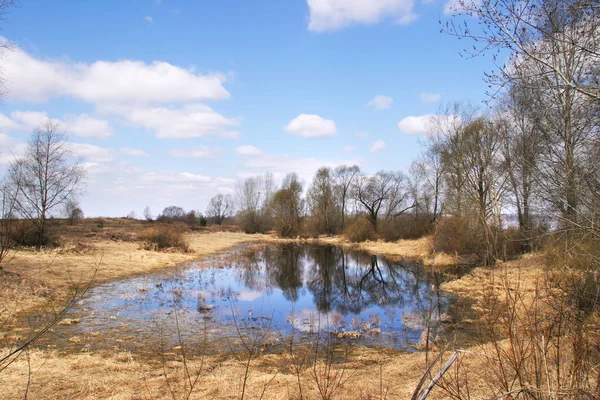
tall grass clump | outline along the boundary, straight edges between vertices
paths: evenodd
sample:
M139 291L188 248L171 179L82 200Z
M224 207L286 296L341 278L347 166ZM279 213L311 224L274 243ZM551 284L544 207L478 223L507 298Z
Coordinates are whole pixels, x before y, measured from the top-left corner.
M158 251L171 249L185 252L189 251L189 244L184 235L184 229L176 226L159 224L147 228L138 234L138 238L143 242L142 246L145 250Z

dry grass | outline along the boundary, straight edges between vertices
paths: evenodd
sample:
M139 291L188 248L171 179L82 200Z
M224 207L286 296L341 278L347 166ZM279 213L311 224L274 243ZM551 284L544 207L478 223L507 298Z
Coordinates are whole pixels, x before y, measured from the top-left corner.
M30 353L31 367L34 372L30 388L29 399L61 399L66 398L89 399L139 399L170 398L162 367L159 363L140 360L130 353L97 354L89 353L62 355L57 352L34 350ZM340 400L353 399L405 399L410 397L424 367L424 355L420 353L409 354L396 352L359 349L348 359L348 373L356 377L345 383L335 397ZM299 399L297 378L293 371L289 355L262 355L251 369L245 398L258 399L264 391L264 399ZM240 398L241 380L245 367L231 357L205 358L199 383L191 398L196 399L236 399ZM0 398L21 398L27 381L27 361L23 358L0 375L0 386L4 388ZM183 364L175 358L165 364L169 381L177 392L182 392ZM300 376L304 399L321 398L311 373L311 368L306 368ZM193 371L200 366L201 360L195 358L187 364ZM444 399L444 393L434 392L429 399Z
M13 312L22 312L39 306L50 297L61 298L68 296L70 287L83 287L91 280L98 283L151 272L163 268L199 259L205 255L219 252L244 242L264 240L269 236L261 235L251 235L235 232L225 232L207 233L193 232L185 235L191 248L188 253L171 252L167 253L144 250L140 244L136 242L100 239L87 240L83 243L71 236L62 239L64 244L59 248L36 251L32 249L22 249L15 253L11 261L4 268L6 275L12 276L19 284L1 285L0 290L0 308L9 309ZM40 287L46 288L44 295L40 296Z
M254 241L289 242L299 239L278 239L270 235L250 235L236 232L188 233L186 237L190 244L191 253L165 253L142 250L140 244L129 240L144 228L144 224L106 220L99 232L90 232L90 226L77 226L64 237L61 248L39 252L23 250L16 254L1 277L4 283L0 290L0 310L10 313L36 308L54 296L63 297L68 293L69 285L86 282L92 277L96 264L101 263L95 277L95 283L151 272L161 268L195 260L205 255L225 250L240 243ZM30 355L32 377L29 398L52 399L72 398L91 399L141 399L170 397L162 367L157 359L148 360L129 353L99 353L61 354L57 352L32 349ZM408 354L390 350L376 350L359 348L352 352L348 365L349 371L361 379L350 379L336 395L335 399L404 399L410 397L425 368L425 355L421 353ZM523 291L533 293L543 268L542 256L531 255L490 268L477 268L461 278L443 285L443 290L474 300L476 310L483 304L490 289L508 285ZM265 399L299 399L297 378L294 374L290 357L286 355L263 354L255 360L249 376L246 398L259 398L268 381ZM205 359L199 386L191 398L239 399L244 367L230 355ZM392 257L404 257L425 260L427 264L442 268L462 260L453 256L432 253L431 237L387 243L382 241L371 241L358 244L349 243L342 237L325 237L304 241L342 245ZM25 356L0 374L1 399L21 398L27 382L28 365ZM183 375L183 364L177 354L171 354L165 366L169 381L179 391ZM300 376L304 399L319 398L318 389L308 368ZM487 391L485 372L472 377L469 383L472 396ZM483 357L467 356L462 363L472 371L485 371L487 361ZM428 399L447 399L447 394L437 388ZM191 359L191 368L200 366L200 359ZM467 349L480 352L482 347Z

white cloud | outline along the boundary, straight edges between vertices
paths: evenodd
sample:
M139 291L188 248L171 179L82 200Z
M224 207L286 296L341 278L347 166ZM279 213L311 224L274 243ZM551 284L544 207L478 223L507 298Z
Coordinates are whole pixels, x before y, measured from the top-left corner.
M224 99L229 97L229 92L222 86L226 79L225 75L218 73L203 74L161 61L155 61L149 64L141 61L126 60L118 61L97 61L91 64L71 61L67 59L51 60L35 58L19 48L13 48L0 61L0 66L6 79L7 97L11 100L31 102L44 102L54 97L66 96L92 103L127 103L144 104L176 102L193 102Z
M19 124L18 124L13 121L8 117L3 114L0 114L0 129L1 131L5 131L18 130L19 128Z
M374 142L370 148L370 152L375 153L383 150L387 147L386 143L382 140L378 140Z
M242 145L244 146L240 146L235 149L236 154L237 154L241 156L251 157L255 157L263 155L263 151L254 146L250 145Z
M139 157L148 156L148 154L144 151L140 149L132 148L120 148L119 151L123 154L134 157Z
M343 152L348 153L354 152L356 149L356 147L352 146L344 146L342 149Z
M12 129L22 131L32 131L45 125L49 121L58 125L60 130L68 134L74 134L81 137L90 138L106 138L112 136L114 132L108 121L92 117L87 114L73 115L69 115L63 118L63 120L55 118L50 118L46 112L32 111L15 111L11 113L12 121ZM4 121L0 118L0 125Z
M427 103L432 103L440 101L441 97L441 94L437 93L421 92L420 97L421 101Z
M459 14L467 9L481 5L481 0L450 0L445 3L444 8L444 14L447 15Z
M435 116L431 114L420 116L410 116L405 118L398 122L398 127L400 131L406 134L426 134L429 130Z
M24 154L27 147L27 143L19 142L13 138L3 133L0 133L0 165L5 165L15 160L15 157L18 157Z
M378 109L389 109L393 103L393 98L389 96L382 95L378 95L369 101L368 105L371 107Z
M172 156L178 158L211 158L216 156L224 150L221 148L209 147L202 145L194 148L187 148L173 149L169 151Z
M57 119L53 119L49 118L46 112L30 111L15 111L10 114L14 121L17 121L19 124L19 130L28 131L44 126L48 121L59 124L63 121Z
M369 137L369 134L365 132L359 132L355 133L355 136L362 139L365 139Z
M108 121L92 117L86 114L83 114L75 116L66 116L61 124L63 129L68 133L72 133L78 136L88 138L106 138L112 136L114 132Z
M149 23L153 23L153 18L150 16L145 16L144 19Z
M215 135L230 139L239 137L239 133L232 131L228 128L240 125L238 121L234 119L226 118L209 107L204 105L197 104L195 105L187 105L180 108L155 107L147 108L135 108L126 110L114 109L114 111L120 114L133 124L152 130L157 138L197 138L211 135Z
M181 182L192 183L199 183L197 182L207 183L213 181L212 177L203 175L185 172L149 172L144 174L140 177L142 182L148 183L152 182L183 183Z
M67 142L65 145L74 155L82 158L86 161L94 162L99 163L109 162L113 160L113 158L109 149L89 144Z
M307 0L309 8L309 30L316 32L334 31L349 26L362 24L364 25L377 23L386 18L391 18L400 24L406 24L416 19L413 9L415 4L414 0Z
M336 135L337 131L335 122L332 120L327 120L318 115L312 114L301 114L295 118L287 125L284 128L288 133L306 138L312 138L332 136Z

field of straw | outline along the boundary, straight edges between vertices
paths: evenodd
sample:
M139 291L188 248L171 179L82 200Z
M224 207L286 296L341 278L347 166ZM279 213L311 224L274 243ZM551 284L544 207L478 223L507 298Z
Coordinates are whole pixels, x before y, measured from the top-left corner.
M64 354L52 349L33 348L0 373L0 399L22 398L26 392L29 399L153 399L157 398L230 399L246 398L251 399L403 399L410 398L427 365L440 350L433 347L432 353L427 355L423 352L411 353L381 349L354 348L342 357L315 357L314 349L294 350L271 354L259 346L255 352L238 354L226 352L218 356L195 358L186 357L184 347L150 358L126 352L87 352ZM69 297L73 288L150 272L161 268L199 259L208 254L220 252L243 242L264 241L282 241L268 235L249 235L237 232L191 232L186 235L190 245L189 253L144 251L135 237L143 227L140 223L126 220L106 220L102 228L94 229L96 221L85 221L86 225L64 230L60 247L44 251L20 250L14 254L0 276L0 318L10 327L10 319L25 313L32 313L49 303L59 303ZM478 268L461 278L444 284L442 289L468 299L478 308L493 285L512 285L520 290L533 290L541 263L537 256L527 256L522 259L506 263L497 269ZM431 255L430 239L392 243L373 242L351 245L374 253L421 259L433 267L452 263L452 256ZM483 371L487 360L477 354L482 348L472 347L462 357L461 365L468 366L471 371ZM471 395L486 391L488 378L471 374L469 388ZM427 398L432 399L448 398L448 393L437 387ZM329 238L321 241L339 245L349 245L340 238ZM446 353L440 359L440 364L452 354Z

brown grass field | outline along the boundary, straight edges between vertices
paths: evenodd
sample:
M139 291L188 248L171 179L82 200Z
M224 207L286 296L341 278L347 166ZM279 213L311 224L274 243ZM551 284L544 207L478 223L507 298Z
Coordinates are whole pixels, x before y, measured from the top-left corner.
M8 322L24 313L33 313L49 304L59 304L69 298L73 288L106 281L147 273L158 269L201 258L206 255L223 251L243 242L282 241L270 235L249 235L237 232L220 231L216 232L198 231L186 233L191 248L188 253L146 251L135 238L146 224L136 221L121 219L105 219L103 227L98 229L97 220L89 219L73 227L61 225L58 229L61 245L57 248L40 251L22 249L9 256L10 260L0 274L0 318ZM88 352L65 354L55 350L33 348L0 374L0 399L23 398L27 387L29 399L158 399L163 398L240 399L246 368L243 353L240 361L227 352L217 356L189 359L176 349L164 359L158 356L152 359L127 352ZM425 369L425 352L407 353L399 351L353 348L344 367L336 365L326 373L326 366L319 362L295 372L293 354L261 354L250 361L244 399L309 399L324 398L318 388L328 377L337 387L331 399L409 399ZM458 279L445 283L442 288L472 302L475 309L480 306L490 288L507 284L526 292L535 289L542 263L540 256L528 255L518 260L505 263L494 269L478 268ZM375 253L391 256L421 259L432 268L442 268L457 262L454 256L431 253L431 238L392 243L376 242L349 244L339 237L318 239L336 245L353 246ZM469 384L472 395L483 391L488 383L488 376L478 376L477 371L485 371L486 358L468 353L462 360L473 372ZM192 394L187 398L186 391L190 381L186 378L186 371L200 371ZM442 389L435 389L428 399L448 398ZM482 349L473 347L467 349L477 353ZM8 349L0 349L2 355Z

